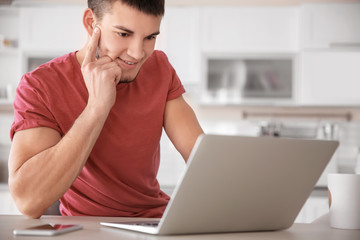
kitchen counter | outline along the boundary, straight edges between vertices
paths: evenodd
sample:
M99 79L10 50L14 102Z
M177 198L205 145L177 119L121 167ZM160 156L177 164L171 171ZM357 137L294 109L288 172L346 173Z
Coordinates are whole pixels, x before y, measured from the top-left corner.
M41 237L43 240L56 238L57 240L64 239L70 240L75 239L85 239L89 240L96 239L104 239L108 240L117 239L141 239L154 240L161 239L163 240L174 239L178 240L183 239L190 239L194 240L199 239L226 239L230 240L235 239L274 239L278 240L285 239L289 240L294 239L302 239L333 240L331 239L351 240L360 239L360 230L347 230L333 229L329 227L328 215L323 216L311 224L295 224L289 229L282 231L258 232L238 233L216 234L183 235L173 236L155 236L101 226L98 222L105 221L115 221L124 220L125 218L106 217L73 217L51 216L46 216L39 219L29 219L23 216L0 215L0 239L40 239L37 237L13 236L13 230L17 228L22 228L39 225L47 223L78 224L83 225L83 230L77 231L54 237ZM133 221L135 218L126 218L129 221Z

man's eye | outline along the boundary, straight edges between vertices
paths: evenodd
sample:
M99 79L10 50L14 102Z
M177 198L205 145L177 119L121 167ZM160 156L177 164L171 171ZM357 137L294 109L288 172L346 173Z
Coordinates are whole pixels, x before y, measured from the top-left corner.
M127 37L128 35L128 33L118 32L118 35L122 37Z
M147 39L149 40L156 39L156 35L151 35L146 38Z

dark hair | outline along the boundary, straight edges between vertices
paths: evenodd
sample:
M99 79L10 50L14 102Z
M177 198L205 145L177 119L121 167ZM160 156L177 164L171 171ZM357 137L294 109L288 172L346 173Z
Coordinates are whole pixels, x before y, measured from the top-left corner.
M108 13L111 12L111 8L114 2L119 1L144 13L157 16L163 16L165 11L165 6L164 8L165 2L164 4L165 0L88 0L88 8L92 9L92 10L96 16L100 21L102 18L104 13Z

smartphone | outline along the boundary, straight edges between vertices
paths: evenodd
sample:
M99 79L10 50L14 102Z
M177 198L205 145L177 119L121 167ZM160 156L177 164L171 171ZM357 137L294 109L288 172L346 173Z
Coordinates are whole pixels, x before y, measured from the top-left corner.
M74 225L54 224L43 224L45 225L36 226L28 228L22 229L15 229L13 232L14 235L18 235L37 236L52 236L61 234L82 229L82 225Z

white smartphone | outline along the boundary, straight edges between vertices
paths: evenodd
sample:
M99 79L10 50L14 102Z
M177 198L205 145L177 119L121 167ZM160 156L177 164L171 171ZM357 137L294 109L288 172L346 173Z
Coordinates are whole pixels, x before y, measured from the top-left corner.
M13 232L14 235L18 235L37 236L52 236L61 234L82 229L82 225L74 225L54 224L43 224L45 225L36 226L23 229L15 229Z

